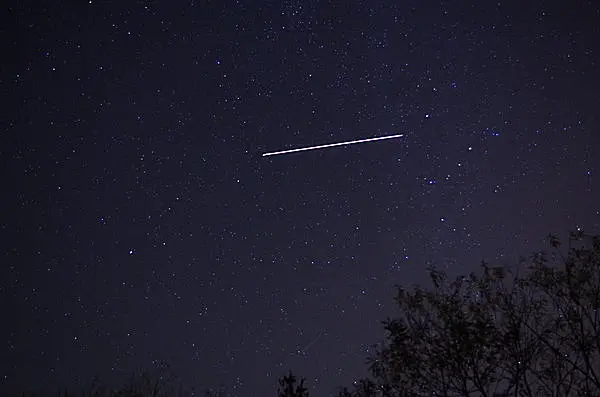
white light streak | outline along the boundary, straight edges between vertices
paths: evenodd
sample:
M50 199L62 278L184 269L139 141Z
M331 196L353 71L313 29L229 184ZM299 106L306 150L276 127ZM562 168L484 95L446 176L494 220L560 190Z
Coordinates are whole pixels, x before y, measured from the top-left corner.
M373 141L389 139L395 138L399 138L404 136L402 133L397 135L393 135L363 139L359 140L342 142L309 147L294 149L280 151L261 154L264 157L290 153L304 151L313 150L331 147L338 146L369 142Z
M318 342L322 335L322 333L319 333L317 337L307 344L301 351L305 353L308 352L308 351L312 346Z

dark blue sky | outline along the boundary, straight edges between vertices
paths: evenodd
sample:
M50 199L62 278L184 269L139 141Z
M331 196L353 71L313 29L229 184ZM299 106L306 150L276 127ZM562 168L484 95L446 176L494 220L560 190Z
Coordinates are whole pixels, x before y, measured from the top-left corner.
M166 360L187 386L214 387L223 384L236 396L275 395L276 379L290 368L306 378L313 395L324 396L363 373L367 348L384 336L380 321L393 312L394 284L426 283L426 267L434 264L454 274L474 271L482 259L505 265L542 247L541 239L550 232L563 234L578 227L595 234L600 231L600 119L600 4L595 1L419 1L95 1L20 1L4 7L0 29L5 57L1 72L0 164L4 174L0 198L1 267L0 392L72 385L91 378L116 379ZM264 152L402 133L404 138L263 158Z

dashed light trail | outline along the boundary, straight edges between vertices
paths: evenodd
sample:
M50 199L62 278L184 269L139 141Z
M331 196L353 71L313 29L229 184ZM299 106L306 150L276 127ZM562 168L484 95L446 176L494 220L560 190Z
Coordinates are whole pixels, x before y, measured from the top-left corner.
M348 145L368 142L403 137L403 134L396 134L398 135L393 135L378 137L349 141L322 145L286 150L266 153L262 154L263 157L270 156L278 155L296 152L312 150L327 148L337 146Z

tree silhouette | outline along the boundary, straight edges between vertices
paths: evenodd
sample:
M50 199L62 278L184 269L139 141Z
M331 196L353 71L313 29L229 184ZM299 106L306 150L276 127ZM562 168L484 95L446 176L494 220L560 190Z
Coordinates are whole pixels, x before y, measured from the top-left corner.
M337 397L501 397L564 397L579 396L600 397L600 236L588 236L576 231L570 235L568 247L563 253L559 240L550 234L547 240L552 252L538 252L522 260L516 268L492 267L483 262L481 275L472 274L451 280L445 272L430 268L431 289L416 286L411 290L398 286L396 300L399 310L398 316L383 321L387 336L368 360L371 377L356 381L352 389L342 388ZM161 365L154 371L141 373L117 390L112 390L94 381L90 389L80 393L58 393L64 396L115 397L157 397L197 395L194 390L184 390L167 365ZM309 397L304 378L298 379L290 372L278 380L278 397ZM229 395L223 390L208 390L203 394L208 397Z
M388 337L368 360L371 378L356 383L353 390L344 389L337 395L341 397L360 396L485 396L600 396L600 236L590 237L578 232L571 234L566 254L562 253L558 239L553 236L547 237L552 253L539 252L521 262L517 272L505 267L490 267L484 263L482 275L471 275L450 281L445 273L433 268L429 272L434 289L427 290L417 286L411 292L399 286L396 300L401 314L383 322Z
M304 387L304 383L305 379L301 378L299 383L296 384L297 380L290 370L289 374L279 379L278 397L308 397L307 388Z

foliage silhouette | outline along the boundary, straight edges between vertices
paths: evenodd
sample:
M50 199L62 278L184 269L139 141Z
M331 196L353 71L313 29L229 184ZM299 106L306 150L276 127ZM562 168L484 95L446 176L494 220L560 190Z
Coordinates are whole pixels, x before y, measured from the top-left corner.
M279 386L278 393L278 397L308 397L308 393L306 388L304 387L304 383L305 379L301 378L297 385L297 380L290 370L287 376L282 377L278 380Z
M398 316L382 321L387 334L385 341L375 347L375 354L367 360L371 376L354 382L354 387L340 390L337 397L475 397L600 396L600 236L588 236L579 231L570 235L568 247L564 253L558 239L550 234L547 239L551 252L536 252L531 257L522 259L515 270L508 267L492 267L483 262L480 276L473 273L450 280L446 273L435 268L430 269L431 289L416 286L410 291L398 285L395 300L399 309ZM95 382L89 390L81 393L64 393L64 397L158 397L194 395L194 391L177 387L173 375L165 365L157 371L134 377L120 389L112 391ZM298 379L290 372L278 380L278 397L309 397L304 378ZM213 391L204 392L205 397L228 396L223 390Z
M600 237L571 232L566 255L561 250L560 242L554 235L547 236L552 253L539 252L526 259L522 259L519 267L525 274L521 275L506 267L490 267L484 262L482 275L471 274L451 281L444 272L431 268L430 273L433 289L427 290L417 286L411 292L399 286L396 299L401 314L383 322L387 335L385 342L376 347L375 353L368 361L371 377L358 382L352 391L343 388L338 397L395 396L485 396L600 396Z

